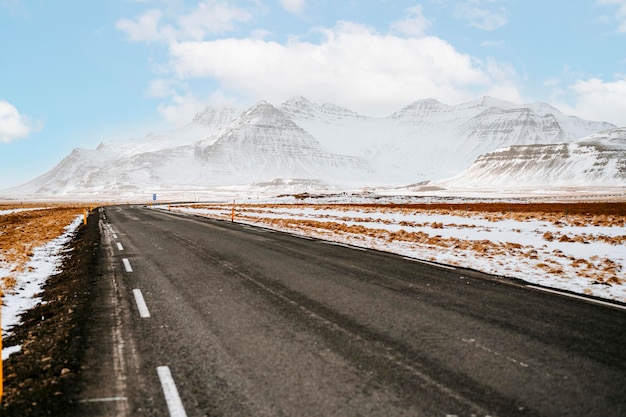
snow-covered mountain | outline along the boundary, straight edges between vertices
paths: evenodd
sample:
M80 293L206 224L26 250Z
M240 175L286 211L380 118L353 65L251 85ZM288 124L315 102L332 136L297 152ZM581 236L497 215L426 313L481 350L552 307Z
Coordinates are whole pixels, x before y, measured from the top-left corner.
M244 113L227 128L219 132L212 143L205 145L202 141L194 146L194 156L206 166L216 178L222 178L226 175L231 178L237 178L236 183L251 183L261 181L267 181L277 178L312 178L324 180L354 181L360 179L372 182L374 169L365 159L331 153L323 149L316 139L286 116L283 112L270 104L262 101Z
M504 146L543 143L547 144L573 140L584 136L616 127L610 123L587 121L571 116L567 116L548 104L538 103L519 105L488 97L458 105L447 105L432 99L421 100L413 103L387 117L381 118L365 117L335 105L318 105L298 96L284 103L280 108L293 120L309 132L331 151L368 158L377 166L396 167L404 172L403 179L408 181L433 180L447 178L460 172L467 167L480 155Z
M261 101L243 113L231 108L220 112L210 108L197 116L191 124L177 131L155 134L125 142L102 143L96 150L76 149L49 172L24 185L10 191L19 194L70 195L75 194L85 195L113 193L118 194L144 193L159 190L191 190L217 186L269 182L278 178L313 180L348 185L352 183L376 182L376 169L366 159L331 153L324 149L318 141L271 104Z
M135 155L148 152L153 152L175 147L186 145L190 145L201 139L209 136L230 125L233 121L237 119L243 110L228 105L220 107L209 106L195 116L191 123L181 128L176 130L157 133L152 133L144 137L125 140L120 140L105 142L100 144L97 149L111 153L115 153L121 156L126 156Z
M437 182L436 185L449 188L513 189L546 189L558 187L587 187L591 186L626 187L626 128L617 128L591 135L577 141L553 144L541 144L509 146L481 155L470 168L458 175L449 179Z
M563 143L614 127L607 123L587 121L563 114L551 106L541 103L517 105L487 97L452 107L431 99L417 101L386 117L368 117L335 105L313 103L302 97L295 97L277 107L263 101L244 111L233 107L208 107L183 128L123 141L104 142L94 150L76 149L49 172L22 186L7 191L8 194L69 195L124 194L161 190L196 190L208 187L257 183L278 184L320 184L350 186L398 185L451 177L468 168L477 157L503 147Z

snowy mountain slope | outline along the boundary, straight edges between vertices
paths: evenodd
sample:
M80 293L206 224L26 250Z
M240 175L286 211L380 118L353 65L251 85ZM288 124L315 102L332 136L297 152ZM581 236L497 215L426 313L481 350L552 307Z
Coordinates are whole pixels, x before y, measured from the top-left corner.
M231 124L242 112L242 110L231 106L216 107L212 106L208 106L202 112L198 113L188 125L176 130L150 134L144 137L125 140L120 140L101 143L97 149L112 153L116 153L122 156L126 156L137 155L146 152L153 152L179 146L189 145L197 141L201 138L205 138Z
M521 106L487 97L452 107L431 99L417 101L386 117L368 117L335 105L313 103L302 97L296 97L277 107L263 101L244 111L231 107L209 107L195 117L191 123L177 130L153 134L125 141L110 141L100 144L96 150L76 150L52 170L27 184L10 190L9 194L33 194L56 195L144 192L148 190L195 189L225 185L261 183L275 184L315 184L360 186L397 185L448 178L466 169L480 155L488 154L499 148L543 144L548 148L533 148L536 154L549 153L551 144L567 142L614 126L606 123L586 121L563 114L548 104L536 103ZM601 137L592 140L606 141Z
M535 187L549 188L557 187L613 186L622 187L626 186L626 128L619 128L598 133L576 141L556 144L539 144L510 146L479 156L471 167L462 173L449 179L436 182L437 185L449 188L492 188L497 187L509 189Z
M442 179L458 173L468 166L480 155L504 146L563 142L615 127L609 123L585 121L575 117L565 115L550 105L543 103L519 105L488 97L451 107L430 98L414 102L389 116L381 118L366 117L336 106L314 104L303 98L295 98L284 103L280 108L293 120L309 132L331 151L369 158L374 165L402 169L404 173L403 179L408 182L429 179Z
M230 122L214 123L214 117L209 124L197 123L200 117L204 117L207 113L197 116L193 123L180 130L181 136L172 131L161 135L150 135L140 140L133 140L117 148L114 143L103 144L93 151L76 150L52 170L29 183L10 191L19 194L39 194L58 195L108 193L132 193L168 189L195 189L203 187L242 184L273 180L277 178L295 178L325 180L341 184L365 181L370 182L377 180L376 170L365 160L357 157L334 154L323 149L317 140L288 118L280 110L265 102L260 102ZM192 141L193 136L188 136L191 131L198 132L196 140Z
M277 108L263 101L244 113L228 129L222 130L210 146L197 146L195 156L218 172L226 172L239 178L239 182L243 183L269 180L282 177L293 178L314 178L328 180L353 181L361 179L372 180L374 169L362 158L333 154L324 150L316 139L296 124Z
M74 149L71 154L66 157L50 171L43 175L26 184L6 190L6 195L28 195L41 194L43 195L68 194L78 187L88 187L93 181L95 177L100 170L113 162L117 159L117 153L101 150Z

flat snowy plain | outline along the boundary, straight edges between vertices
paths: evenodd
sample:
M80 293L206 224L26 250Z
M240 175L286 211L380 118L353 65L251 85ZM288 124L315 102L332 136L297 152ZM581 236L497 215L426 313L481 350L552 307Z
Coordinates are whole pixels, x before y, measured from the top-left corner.
M350 204L300 204L296 201L283 201L291 204L247 204L231 205L217 204L172 206L168 209L205 216L229 220L235 207L235 221L350 245L395 253L411 258L475 269L495 275L520 279L530 283L626 303L626 230L624 216L591 216L556 213L481 212L459 209L459 203L449 209L418 209Z

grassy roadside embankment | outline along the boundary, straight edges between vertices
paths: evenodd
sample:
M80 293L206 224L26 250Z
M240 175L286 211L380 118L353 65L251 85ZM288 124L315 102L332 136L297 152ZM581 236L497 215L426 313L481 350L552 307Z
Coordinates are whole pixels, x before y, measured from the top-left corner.
M61 235L66 227L78 216L90 209L89 205L58 204L54 205L14 205L0 205L0 294L11 290L16 284L16 277L25 271L26 266L33 254L34 249L43 245Z

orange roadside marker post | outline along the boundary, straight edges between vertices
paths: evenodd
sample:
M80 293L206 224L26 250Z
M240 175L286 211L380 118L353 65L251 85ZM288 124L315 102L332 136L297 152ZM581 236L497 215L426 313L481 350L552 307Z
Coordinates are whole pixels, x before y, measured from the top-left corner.
M0 401L1 401L3 393L3 361L1 356L0 357ZM1 322L2 324L1 315L1 305L2 303L0 298L0 355L1 355L2 349L2 327Z

